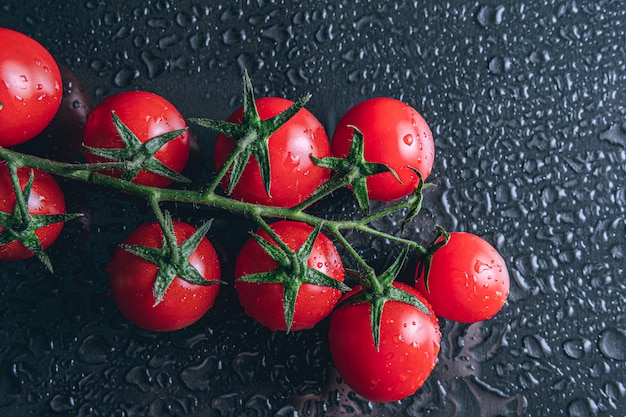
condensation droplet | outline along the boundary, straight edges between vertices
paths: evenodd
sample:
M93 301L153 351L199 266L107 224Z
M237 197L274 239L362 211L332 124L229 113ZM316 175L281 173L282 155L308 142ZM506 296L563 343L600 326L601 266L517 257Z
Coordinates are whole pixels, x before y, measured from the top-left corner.
M600 335L599 346L600 350L604 356L610 359L618 360L622 361L626 360L626 332L620 329L607 329Z
M140 74L139 70L126 66L125 66L116 73L114 77L114 84L119 87L123 88L128 87L132 84L134 80L138 78Z

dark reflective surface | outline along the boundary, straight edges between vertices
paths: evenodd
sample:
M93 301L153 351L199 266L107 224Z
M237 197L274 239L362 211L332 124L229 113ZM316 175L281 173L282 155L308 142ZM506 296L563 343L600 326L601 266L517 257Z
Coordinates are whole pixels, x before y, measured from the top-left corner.
M333 2L327 5L314 1L81 1L49 2L4 0L0 7L0 25L19 30L41 41L86 87L92 106L118 90L145 89L165 96L187 117L225 118L241 102L241 70L248 68L258 96L275 95L296 99L311 91L310 109L332 133L340 116L353 104L375 95L402 99L419 110L432 127L436 143L436 161L430 180L439 186L428 191L426 206L408 236L428 240L435 224L481 235L496 246L507 260L513 280L509 303L495 319L469 326L446 322L438 366L423 389L400 403L380 405L357 398L337 377L326 344L327 321L308 333L272 334L245 316L231 287L224 288L214 309L195 326L170 334L145 333L124 321L107 295L106 265L119 241L151 215L143 201L62 180L70 210L84 212L86 218L68 224L60 241L49 252L56 269L53 275L35 261L0 265L0 414L4 416L338 416L520 416L565 416L622 415L626 405L626 316L624 309L626 170L626 88L625 19L623 3L607 1L491 2ZM220 215L211 234L219 245L227 273L235 252L245 237L247 223ZM393 249L388 244L352 239L380 267L387 265ZM348 197L329 202L324 211L340 214L356 209ZM204 149L204 162L208 164L213 133L191 126ZM176 207L179 218L209 215L190 208ZM395 231L401 218L380 220L377 227Z

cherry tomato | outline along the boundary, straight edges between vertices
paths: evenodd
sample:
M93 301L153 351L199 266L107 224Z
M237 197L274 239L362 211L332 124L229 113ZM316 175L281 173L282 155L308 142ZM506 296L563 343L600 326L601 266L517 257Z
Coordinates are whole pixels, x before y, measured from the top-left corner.
M282 207L291 207L303 202L322 184L327 181L331 173L328 169L319 167L313 164L310 155L320 158L330 156L330 146L324 127L312 113L303 108L269 138L269 152L271 184L270 189L271 197L267 195L256 160L250 158L239 181L232 192L231 197L246 202ZM268 97L255 100L259 115L264 121L287 109L293 102L284 98ZM214 150L214 163L218 171L235 146L235 140L220 133L217 138ZM233 123L242 123L243 107L239 107L227 120ZM227 174L222 182L222 187L227 190L230 178Z
M87 117L83 135L83 144L88 147L113 149L118 148L124 148L123 142L115 128L112 119L113 111L142 143L162 134L187 127L185 120L175 107L165 99L153 93L142 91L128 91L109 96L94 108ZM153 155L166 166L177 173L182 172L188 159L190 146L189 131L185 132L163 146ZM157 187L165 187L173 182L169 179L147 170L141 170L131 181L140 184ZM88 162L103 162L107 160L86 151L85 155ZM112 175L119 176L121 172L113 171Z
M449 242L435 252L432 259L428 280L428 290L425 285L422 270L418 267L416 274L416 287L431 304L436 314L441 317L460 322L472 323L488 319L495 315L502 308L506 301L509 293L510 281L505 261L495 248L481 238L471 233L459 232L451 232Z
M173 331L189 326L198 320L213 306L219 290L219 285L200 285L191 283L176 275L165 292L163 299L157 305L153 290L158 271L157 265L131 253L122 248L118 248L107 268L110 284L111 295L122 314L129 320L142 328L153 331ZM200 274L206 281L218 281L221 277L221 267L215 250L207 238L203 237L198 246L187 260ZM161 248L163 243L163 233L158 223L145 223L131 233L123 242L125 244ZM173 221L174 230L178 244L188 239L198 229L186 223Z
M415 109L400 101L390 98L373 98L362 102L349 109L340 120L332 138L331 147L333 156L344 157L348 155L354 132L353 126L358 128L364 135L364 159L369 162L384 163L395 171L400 180L396 179L392 173L388 172L373 175L367 178L368 194L371 200L386 201L396 200L413 192L419 182L419 178L412 168L418 169L424 181L430 174L434 160L434 143L432 134L425 120Z
M396 301L387 301L384 306L381 320L379 349L377 350L373 340L370 319L370 304L365 302L337 309L331 316L329 334L329 346L334 363L344 381L357 393L367 399L378 402L388 402L400 400L414 393L421 387L432 371L436 363L440 345L441 335L437 319L434 313L430 315L411 305ZM411 286L396 282L392 285L416 296L428 307L426 300ZM360 289L356 287L347 296Z
M278 265L254 239L250 238L244 245L237 256L235 264L235 287L241 304L247 314L272 330L287 330L284 311L284 286L281 282L263 283L237 281L245 275L260 273L277 269ZM300 285L297 294L291 330L299 330L312 328L329 314L342 296L342 291L305 282ZM344 282L344 270L340 256L333 242L320 232L306 261L308 266L340 282ZM272 224L271 228L291 250L297 251L311 234L313 228L305 223L290 221L280 221ZM257 234L265 239L269 239L268 233L260 229ZM276 246L275 241L269 240Z
M51 121L59 108L62 97L62 88L61 75L57 64L51 55L43 46L33 39L21 33L5 28L0 28L0 85L0 146L9 147L28 141L41 132Z
M34 178L30 195L28 201L28 211L30 215L65 214L66 210L64 194L53 176L45 172L33 169ZM6 213L13 213L16 202L16 198L11 181L8 168L4 163L0 163L0 211ZM16 240L7 244L0 246L0 260L4 261L21 260L34 256L33 252L28 249L20 242ZM34 231L44 249L48 248L59 236L64 226L63 222L49 224ZM20 184L23 191L31 176L31 169L25 167L17 169ZM0 232L4 229L0 225Z

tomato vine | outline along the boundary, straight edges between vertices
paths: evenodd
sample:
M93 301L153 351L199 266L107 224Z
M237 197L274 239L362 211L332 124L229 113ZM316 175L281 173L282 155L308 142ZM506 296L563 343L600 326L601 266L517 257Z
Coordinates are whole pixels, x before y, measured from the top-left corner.
M164 300L167 289L179 277L191 285L206 287L222 283L218 277L204 277L190 259L201 245L204 253L213 251L203 239L211 224L209 219L198 229L173 221L170 213L162 208L167 203L186 203L225 211L249 218L257 224L260 231L251 238L278 266L275 271L258 270L237 278L235 285L254 284L279 284L283 286L281 324L270 327L290 331L297 314L297 298L302 285L314 284L347 295L332 301L332 308L362 313L361 306L367 305L369 339L365 356L381 354L389 349L383 339L385 314L401 317L397 305L410 307L414 325L421 323L428 328L429 345L425 361L420 367L434 366L441 336L435 315L427 299L414 288L398 284L396 280L409 253L416 252L420 260L417 277L426 281L436 252L447 244L450 234L440 226L435 227L435 240L425 245L374 226L375 221L402 211L407 212L400 226L401 231L421 212L425 189L434 185L425 182L423 176L430 173L433 153L432 136L420 115L408 106L394 100L377 101L376 105L400 107L412 121L412 132L395 141L410 147L415 141L427 140L427 155L413 166L395 154L395 165L378 161L366 152L367 144L381 134L379 130L366 132L355 124L347 126L353 134L340 154L331 154L327 137L323 134L326 148L318 156L311 152L306 155L318 176L312 190L297 190L296 202L287 206L272 199L271 194L289 193L289 189L273 191L273 165L269 141L296 117L303 114L309 95L295 102L281 102L278 110L272 108L270 117L261 117L248 74L243 72L243 104L239 121L223 121L201 118L190 119L194 124L214 130L235 143L210 180L199 189L168 187L134 181L139 171L187 184L187 179L157 158L158 150L188 133L184 127L143 139L115 112L110 112L111 121L123 147L103 147L85 146L86 152L101 158L87 163L61 162L0 147L0 159L7 165L17 202L11 215L0 212L0 247L16 240L22 243L51 269L51 264L35 234L36 229L52 222L65 222L80 214L58 214L51 216L31 216L26 204L33 182L33 173L24 191L17 177L18 170L26 168L120 191L147 200L156 220L155 224L144 224L131 240L120 245L119 257L135 256L158 267L152 290L155 302L147 307L168 309ZM352 290L343 283L343 266L337 269L342 275L339 281L311 266L310 259L323 232L343 248L359 270L344 271L357 285ZM387 269L379 274L369 261L355 249L346 236L351 230L393 243L398 249L395 259ZM361 212L352 218L335 219L311 213L310 207L345 187L352 190ZM267 199L248 198L234 193L251 166L258 170L261 187ZM305 223L310 229L298 245L288 242L287 234L273 229L279 221ZM382 191L380 201L388 201L384 207L372 211L370 178L381 176L393 185L392 194ZM344 339L333 334L331 346L334 355L350 358ZM349 317L342 313L331 325L331 331L362 331L343 322ZM375 387L367 386L359 392L381 401L396 399L376 391ZM159 238L151 237L149 246L139 243L145 230L153 230L156 224L160 230ZM116 284L126 272L111 262L109 272ZM418 379L413 378L407 395L419 388L427 375L421 373ZM188 324L169 318L167 329L172 330ZM151 317L143 327L157 330L161 327ZM421 339L415 339L410 355L418 355ZM210 308L217 291L213 291L202 308ZM307 144L313 150L315 143Z

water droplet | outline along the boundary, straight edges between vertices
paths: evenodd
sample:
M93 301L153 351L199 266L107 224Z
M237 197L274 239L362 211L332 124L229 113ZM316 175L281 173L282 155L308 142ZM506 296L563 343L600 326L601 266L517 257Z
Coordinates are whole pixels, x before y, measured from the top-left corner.
M185 368L180 373L180 377L184 385L192 391L208 391L211 387L211 378L217 370L219 366L219 362L214 356L208 356L203 361L196 365Z
M512 68L512 62L510 58L496 56L491 59L488 66L491 73L497 75L502 74L508 71Z
M403 141L406 145L410 146L413 144L414 140L414 138L412 134L408 134L403 137Z
M50 402L50 407L53 411L58 412L63 412L68 411L73 409L76 405L75 400L72 396L69 396L61 394L56 394Z
M488 5L484 5L479 11L476 17L480 25L486 28L492 25L498 25L502 23L505 10L505 8L502 4L495 7Z
M125 88L130 86L136 78L137 79L140 75L139 70L132 68L128 66L124 66L115 74L114 79L114 84L119 87Z
M478 260L477 259L474 265L474 271L477 273L482 273L488 270L492 269L491 265L482 261Z
M617 123L612 125L609 129L601 133L599 137L603 141L626 148L626 124Z
M621 329L607 329L601 334L599 342L599 348L603 355L610 359L618 360L622 361L626 360L626 332Z
M107 362L108 355L111 350L111 346L105 338L95 335L90 335L84 339L79 348L77 354L78 358L82 361L89 364L101 364Z
M586 354L591 352L591 342L587 339L572 339L564 342L563 347L565 354L569 357L573 359L580 359Z
M292 169L298 167L300 164L300 155L294 154L290 152L288 152L284 161L284 165L286 166L290 166Z

